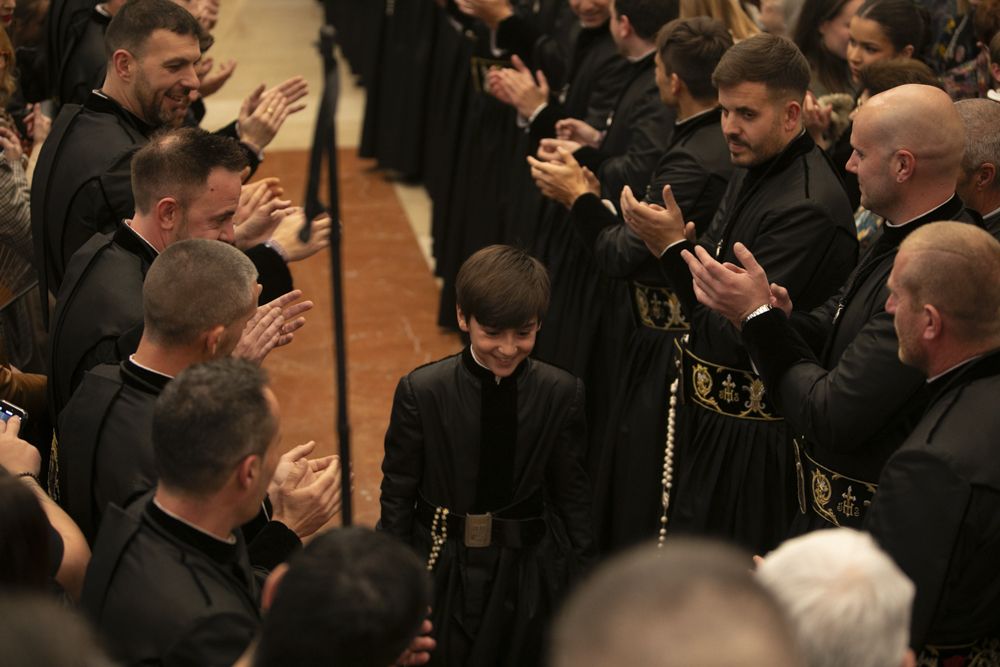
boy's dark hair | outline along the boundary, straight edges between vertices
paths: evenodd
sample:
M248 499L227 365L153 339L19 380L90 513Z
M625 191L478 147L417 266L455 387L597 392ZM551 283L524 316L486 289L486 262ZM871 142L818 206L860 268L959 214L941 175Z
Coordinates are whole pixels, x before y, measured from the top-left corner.
M615 11L618 16L627 16L637 35L643 40L650 41L654 39L659 31L664 25L678 17L679 13L679 0L615 0Z
M540 262L521 249L503 245L492 245L476 252L461 265L456 281L456 294L458 307L467 321L474 317L480 325L502 329L522 327L536 317L540 322L547 311L550 295L550 283L546 269Z
M717 98L717 90L713 83L712 74L724 54L733 44L732 36L721 21L706 17L694 17L686 19L676 19L665 25L660 31L657 38L658 53L667 73L676 74L684 83L692 96L699 100L711 100Z
M277 421L271 410L264 392L268 385L267 373L247 360L226 358L189 367L167 385L156 401L153 418L152 437L156 470L161 483L177 490L203 497L219 489L240 461L250 455L264 456L277 430Z
M863 91L867 90L871 97L896 87L908 84L922 84L942 88L940 81L929 66L918 60L910 58L895 58L871 63L861 68L859 72L859 90Z
M128 0L110 22L105 33L105 52L108 59L119 49L124 49L138 58L142 57L147 41L155 30L166 30L181 36L196 36L203 52L209 48L212 42L212 37L206 33L191 13L171 0Z
M144 214L149 214L157 202L164 197L175 197L184 207L205 188L210 174L216 167L235 173L241 172L248 164L246 156L237 141L233 138L208 132L200 128L191 127L159 132L136 153L131 163L131 179L136 210Z
M320 535L290 562L288 571L280 581L272 604L264 618L254 659L254 667L278 667L286 665L349 665L353 667L381 667L392 664L417 634L430 604L429 583L425 567L408 547L390 536L364 528L356 527L334 530Z
M856 16L874 21L878 24L897 52L909 45L913 45L913 58L921 58L930 38L930 17L927 10L912 0L866 0L858 10Z
M802 102L809 85L811 74L808 62L796 46L789 40L766 33L762 33L748 38L736 44L723 55L712 76L712 80L716 88L739 85L746 82L761 83L766 86L772 98L789 97Z

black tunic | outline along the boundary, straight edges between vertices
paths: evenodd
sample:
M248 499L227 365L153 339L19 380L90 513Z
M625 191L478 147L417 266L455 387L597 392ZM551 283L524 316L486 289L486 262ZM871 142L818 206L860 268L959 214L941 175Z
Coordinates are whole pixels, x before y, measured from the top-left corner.
M799 509L792 529L793 535L832 525L860 526L864 512L864 501L869 500L885 461L902 442L922 414L926 401L922 374L898 361L898 343L891 315L883 310L889 293L886 284L899 245L909 233L925 224L941 220L973 221L957 195L934 210L902 226L883 225L882 232L838 293L814 310L796 310L790 319L775 310L753 319L743 330L743 339L773 401L800 440L802 471L799 484ZM850 493L861 500L844 503L841 498L850 484L839 478L855 480Z
M107 56L104 49L104 36L111 18L94 7L80 32L69 47L59 72L56 91L60 104L85 104L92 90L100 88L103 84L106 73Z
M541 517L546 525L540 540L518 548L495 544L485 548L465 548L461 536L450 532L434 568L433 621L438 647L432 654L433 664L507 666L540 664L544 627L571 579L593 556L589 485L581 462L585 432L582 383L563 371L528 358L511 376L496 383L492 374L476 364L467 348L461 353L415 370L402 379L396 391L390 424L385 438L380 528L414 546L424 557L430 552L430 525L419 517L419 502L449 509L453 515L490 511L499 518L526 519Z
M115 507L108 512L87 571L81 605L104 638L113 658L126 665L143 665L224 667L234 664L252 640L260 621L260 589L239 530L233 545L213 538L165 514L151 502L152 493L142 496L126 510Z
M712 535L736 541L759 554L771 549L785 536L794 508L793 456L784 422L775 420L767 397L762 395L736 328L720 315L700 305L694 295L689 271L679 252L693 247L685 241L667 250L660 262L677 292L692 329L686 349L700 361L687 357L688 369L683 380L684 405L679 408L670 527L673 531ZM700 242L722 262L738 263L732 245L740 240L752 251L771 279L788 288L796 305L814 307L822 303L840 286L856 262L857 245L853 217L841 184L824 154L804 132L776 157L751 169L737 169L711 226Z
M103 518L111 504L123 508L153 488L157 480L152 440L152 423L156 399L171 378L126 360L118 365L102 365L85 374L83 381L64 410L61 420L61 437L58 444L60 501L80 528L91 545L96 538ZM249 542L250 561L255 567L270 570L285 560L302 545L297 535L281 522L270 521L270 505L266 501L261 512L241 529Z
M1000 352L994 351L952 371L928 386L933 395L927 410L911 434L887 462L879 480L879 490L864 525L916 586L910 644L918 649L924 645L959 646L986 638L1000 639L1000 580L997 576L997 565L1000 561L1000 461L996 452L1000 436L1000 412L995 408L1000 391Z
M591 459L595 492L595 521L599 539L604 551L616 550L657 535L661 493L660 475L664 454L669 386L675 376L673 341L687 330L686 322L656 260L643 243L595 195L585 195L574 203L572 215L575 228L594 248L595 259L602 272L611 277L628 280L635 329L627 343L622 375L614 384L613 401L605 434L596 434L601 438ZM718 108L677 123L670 146L661 158L651 179L646 199L661 203L663 185L671 184L674 197L687 218L703 232L714 215L734 168L720 124L721 112Z
M47 291L57 293L71 256L96 233L113 233L121 221L134 215L134 203L131 187L131 159L156 129L126 110L114 100L95 90L82 107L77 105L65 105L54 122L50 135L41 148L31 190L32 231L43 299L47 299ZM260 163L257 154L243 146L253 170ZM291 276L282 264L281 283L291 290ZM230 136L233 131L230 127L219 131Z

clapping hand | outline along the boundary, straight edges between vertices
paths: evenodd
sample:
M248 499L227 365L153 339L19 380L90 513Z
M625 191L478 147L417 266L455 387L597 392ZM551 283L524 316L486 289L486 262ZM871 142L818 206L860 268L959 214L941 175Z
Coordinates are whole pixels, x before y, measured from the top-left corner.
M672 244L685 239L694 241L695 226L692 222L684 223L683 214L673 196L671 188L668 184L663 190L663 198L664 202L662 206L637 200L629 186L623 188L620 199L620 209L626 225L644 242L651 253L658 257Z
M527 160L531 167L531 175L543 195L560 203L567 208L571 208L578 197L589 192L600 195L599 182L596 192L592 187L593 182L589 180L585 171L566 149L559 147L557 153L559 160L544 162L528 156Z
M302 295L301 290L293 290L264 305L258 307L255 313L247 323L232 356L246 359L259 365L272 349L289 344L294 339L294 333L307 323L304 314L315 306L310 300L295 303Z
M573 118L566 118L557 121L555 126L557 138L575 142L581 145L586 145L597 149L604 137L604 133L598 130L584 121Z
M278 178L270 177L243 186L238 209L234 220L235 230L235 243L238 248L246 249L265 242L269 239L284 216L284 211L291 206L291 201L279 198L284 193Z
M268 494L274 510L272 519L284 524L301 539L314 534L330 521L340 510L342 497L340 460L338 456L330 456L314 459L306 458L315 448L315 442L311 441L292 449L281 457L268 488Z
M518 56L514 55L511 59L514 68L497 68L490 70L487 76L487 90L499 100L516 108L519 114L526 118L530 118L539 107L548 101L550 90L547 80L543 72L539 69L533 76L529 69Z

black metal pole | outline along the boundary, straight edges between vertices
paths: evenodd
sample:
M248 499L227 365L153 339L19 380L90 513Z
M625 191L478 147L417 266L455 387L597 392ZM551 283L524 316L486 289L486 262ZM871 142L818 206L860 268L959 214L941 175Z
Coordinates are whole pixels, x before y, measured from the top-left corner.
M327 24L321 27L318 46L324 65L324 87L318 114L310 160L306 200L306 225L301 232L302 239L306 241L311 233L311 220L324 211L328 212L332 219L329 251L333 308L332 314L335 349L337 405L336 422L341 463L342 499L342 525L352 525L352 503L350 431L348 408L347 363L344 312L342 254L335 119L339 94L339 78L335 53L335 32L331 22L332 0L326 0L325 4ZM325 207L319 199L319 184L324 155L327 168L327 189L328 203Z

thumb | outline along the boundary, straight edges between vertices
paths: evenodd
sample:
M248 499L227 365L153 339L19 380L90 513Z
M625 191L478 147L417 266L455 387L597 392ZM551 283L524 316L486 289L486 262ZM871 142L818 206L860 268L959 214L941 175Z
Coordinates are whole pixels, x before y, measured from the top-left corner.
M557 151L562 159L563 162L566 166L579 167L579 165L575 158L573 157L573 153L569 151L563 147L558 147Z
M547 96L550 90L549 84L545 75L543 71L539 69L536 72L536 79L538 85Z
M662 193L664 204L664 208L668 209L672 208L679 209L673 194L671 186L669 184L664 186Z
M757 272L763 273L763 270L747 247L741 242L734 243L734 253L744 268L750 273Z
M511 58L511 62L514 67L518 72L530 74L530 71L519 56L515 54Z

